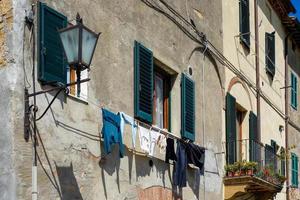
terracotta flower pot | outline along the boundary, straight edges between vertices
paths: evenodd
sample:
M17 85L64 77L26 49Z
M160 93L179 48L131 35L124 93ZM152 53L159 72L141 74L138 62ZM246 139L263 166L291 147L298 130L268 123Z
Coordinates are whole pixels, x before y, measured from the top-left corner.
M242 176L246 175L246 171L244 170L240 170L240 176Z
M228 172L227 176L229 177L233 177L234 175L234 173L232 172Z
M247 171L247 175L252 176L253 176L253 170L252 169L248 169Z

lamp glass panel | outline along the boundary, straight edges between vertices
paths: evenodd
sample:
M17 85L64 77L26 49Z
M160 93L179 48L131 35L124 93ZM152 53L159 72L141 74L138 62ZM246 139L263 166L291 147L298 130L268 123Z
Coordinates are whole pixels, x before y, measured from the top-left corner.
M60 35L64 48L68 63L77 62L78 60L78 56L79 38L79 28L73 28L75 29L70 29L60 33Z
M90 32L85 29L83 29L82 32L82 60L85 64L89 65L91 61L94 48L96 44L97 38L98 37L94 34Z

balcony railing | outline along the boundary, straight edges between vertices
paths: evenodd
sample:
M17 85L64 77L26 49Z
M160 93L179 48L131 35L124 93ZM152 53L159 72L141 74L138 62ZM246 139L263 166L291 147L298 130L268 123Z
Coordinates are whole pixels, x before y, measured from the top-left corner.
M285 157L277 154L277 147L273 147L269 145L264 145L260 143L253 140L246 139L242 140L227 141L225 144L226 152L226 159L227 165L225 166L226 174L226 178L249 176L257 178L267 182L278 186L282 186L285 180L284 172L285 170Z

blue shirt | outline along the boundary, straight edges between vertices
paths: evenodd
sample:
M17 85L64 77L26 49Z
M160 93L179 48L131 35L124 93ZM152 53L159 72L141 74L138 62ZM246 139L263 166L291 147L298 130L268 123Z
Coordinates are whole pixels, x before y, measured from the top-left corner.
M122 139L121 131L120 126L121 119L120 115L115 114L103 108L102 109L103 125L102 132L104 140L104 150L106 154L109 154L111 151L111 146L114 144L118 143L119 145L119 149L120 157L122 158L124 154L124 147Z

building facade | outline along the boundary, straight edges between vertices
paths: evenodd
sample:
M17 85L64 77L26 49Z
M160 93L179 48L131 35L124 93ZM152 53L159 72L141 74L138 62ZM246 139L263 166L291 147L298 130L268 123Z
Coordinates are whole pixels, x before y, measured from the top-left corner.
M292 149L298 149L291 143L296 142L297 116L296 112L297 108L297 75L293 73L293 80L291 84L291 67L285 66L287 53L296 70L299 56L297 52L299 48L297 35L299 30L298 25L289 28L287 21L296 21L288 15L295 10L290 1L271 1L267 0L255 1L243 0L239 1L223 1L224 54L234 67L225 69L226 103L226 120L224 136L227 145L226 154L226 162L230 164L242 161L254 161L258 163L254 179L229 177L224 178L224 199L240 199L244 198L255 199L298 199L288 192L298 187L298 164L296 152L291 154ZM286 183L282 178L281 184L268 176L287 177ZM293 46L293 51L291 45L286 45L287 41ZM260 182L261 178L267 182ZM289 124L295 125L292 129ZM285 112L291 111L290 115Z
M119 1L47 1L9 0L0 2L3 13L1 23L1 78L5 84L1 84L1 94L6 97L1 100L1 116L6 116L1 122L1 154L0 199L28 199L38 197L38 199L154 199L171 199L172 197L186 199L223 199L222 179L223 181L222 127L224 100L224 68L210 51L206 41L210 41L221 53L223 48L222 31L222 17L218 16L222 9L221 1L155 1L141 0ZM166 164L164 155L157 153L150 157L144 154L139 148L138 136L136 149L132 148L131 130L125 128L123 139L125 146L124 157L120 159L118 145L113 146L111 154L105 154L102 133L102 107L115 113L122 112L157 126L162 130L167 130L179 138L184 134L182 108L189 108L188 115L195 118L191 122L187 121L193 129L188 137L200 146L205 147L205 174L198 177L198 170L191 168L187 170L187 186L177 190L173 184L173 164ZM81 94L77 95L78 88L73 85L68 88L68 94L52 89L63 84L76 81L76 73L67 67L63 55L57 30L75 23L75 15L79 12L86 26L97 32L101 32L90 69L81 73L81 79L90 78L89 82L81 84ZM144 84L142 90L148 90L148 96L141 96L141 86L137 84L137 70L151 70L146 73L150 86ZM33 166L35 152L33 147L34 135L33 111L36 111L37 165L37 175ZM185 104L182 95L183 91L194 96L193 106ZM147 118L139 114L141 103L137 96L146 102ZM43 91L44 93L36 96L36 107L32 107L35 97L25 95L34 93L34 86L36 92ZM192 85L194 90L182 89L184 80ZM48 106L56 96L50 109L43 115ZM143 69L144 64L149 68ZM35 85L32 77L36 79Z
M0 101L0 199L241 199L299 199L298 174L299 139L298 85L300 57L299 44L299 21L288 14L296 10L288 0L195 1L168 0L60 1L1 0L0 5L1 16L0 24L0 92L3 96ZM116 114L122 112L135 119L135 124L150 131L154 130L168 135L176 141L192 142L205 149L204 173L200 175L198 169L192 166L187 167L187 187L176 187L173 173L175 162L165 163L165 151L158 148L150 155L143 150L140 129L135 134L131 126L125 126L122 136L124 151L120 145L112 145L111 152L107 153L104 126L103 108ZM84 25L100 34L90 69L82 71L80 88L76 84L66 85L77 81L77 74L72 65L68 66L57 30L75 25L77 12L82 17Z

